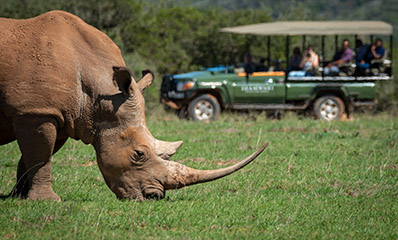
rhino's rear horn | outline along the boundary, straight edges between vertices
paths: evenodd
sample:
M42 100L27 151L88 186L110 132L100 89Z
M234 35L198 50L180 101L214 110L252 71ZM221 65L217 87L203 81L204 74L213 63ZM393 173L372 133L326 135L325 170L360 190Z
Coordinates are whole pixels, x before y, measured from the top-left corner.
M172 156L173 156L183 143L183 141L169 142L159 140L155 139L155 144L154 142L156 154L163 159L167 160Z

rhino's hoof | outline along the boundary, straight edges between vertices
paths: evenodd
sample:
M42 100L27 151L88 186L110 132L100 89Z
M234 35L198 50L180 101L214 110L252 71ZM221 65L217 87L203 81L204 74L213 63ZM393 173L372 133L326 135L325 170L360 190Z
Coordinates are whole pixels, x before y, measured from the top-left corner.
M33 201L42 200L51 200L59 202L61 201L61 198L51 190L52 191L44 191L46 192L40 191L30 191L28 194L28 199L35 200Z

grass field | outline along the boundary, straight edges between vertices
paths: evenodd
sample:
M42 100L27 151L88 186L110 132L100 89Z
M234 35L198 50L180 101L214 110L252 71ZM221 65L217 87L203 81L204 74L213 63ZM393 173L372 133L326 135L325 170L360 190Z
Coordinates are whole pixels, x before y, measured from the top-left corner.
M357 115L353 121L336 122L332 123L300 118L292 114L279 121L266 119L263 115L241 115L226 113L218 121L207 124L179 120L173 115L148 116L148 126L155 137L165 140L184 140L184 144L172 159L196 168L211 169L227 166L247 156L266 140L270 141L270 147L251 164L237 173L216 181L167 192L166 198L159 201L136 202L132 201L119 201L106 186L95 161L94 149L79 142L71 140L53 157L53 189L62 198L62 202L18 200L12 199L0 201L0 239L173 239L177 238L232 239L398 239L398 119L387 114L373 116ZM0 193L8 193L14 184L19 151L15 142L0 148Z

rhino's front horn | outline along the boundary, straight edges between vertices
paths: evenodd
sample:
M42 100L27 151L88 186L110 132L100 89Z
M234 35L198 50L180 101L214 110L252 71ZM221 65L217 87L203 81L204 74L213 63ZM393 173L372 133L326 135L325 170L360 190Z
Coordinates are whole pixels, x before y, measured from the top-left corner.
M269 142L266 142L255 152L245 159L229 167L224 168L215 170L198 170L187 167L179 163L171 161L162 161L166 166L167 171L166 176L163 183L166 190L171 189L177 189L182 187L210 181L218 179L228 175L242 168L248 164L261 154L267 146Z
M159 140L155 139L154 142L155 151L157 155L163 159L167 160L172 156L173 156L183 143L183 141L169 142Z

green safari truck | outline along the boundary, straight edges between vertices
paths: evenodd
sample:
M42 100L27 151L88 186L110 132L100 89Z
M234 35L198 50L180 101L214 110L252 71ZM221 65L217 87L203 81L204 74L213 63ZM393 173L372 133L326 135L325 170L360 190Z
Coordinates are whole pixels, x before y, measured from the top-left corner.
M359 21L355 22L278 22L243 26L223 29L221 31L242 34L252 34L267 35L269 44L271 35L286 35L286 69L281 71L272 70L270 56L270 48L268 48L268 71L254 72L242 72L230 67L219 67L211 68L201 71L172 75L165 75L162 80L160 96L162 102L172 108L180 112L187 112L190 118L197 121L208 120L214 120L224 109L247 110L288 110L312 113L317 118L327 120L338 120L344 116L348 117L354 108L376 105L376 90L377 82L383 80L392 80L392 62L388 56L392 56L392 26L383 22ZM345 70L335 75L325 75L324 70L328 63L321 58L324 54L325 36L330 35L348 34L355 34L355 39L360 35L369 34L372 41L375 35L389 35L390 48L390 54L386 51L383 57L369 64L369 68L359 72L355 58L350 62L338 67ZM314 35L321 32L322 49L320 64L316 74L292 74L289 70L289 41L291 35L303 35L303 45L305 45L305 35ZM337 37L335 39L337 47Z

